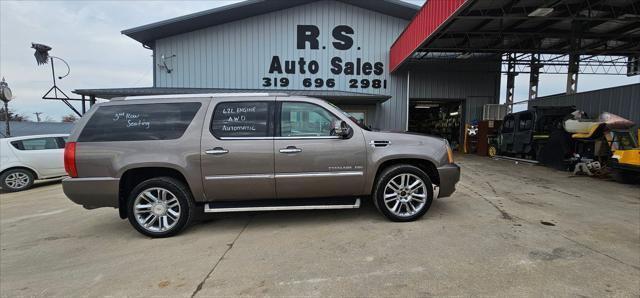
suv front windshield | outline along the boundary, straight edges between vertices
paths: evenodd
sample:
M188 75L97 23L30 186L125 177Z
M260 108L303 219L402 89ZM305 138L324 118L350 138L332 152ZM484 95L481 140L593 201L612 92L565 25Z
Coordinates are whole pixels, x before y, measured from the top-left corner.
M336 109L348 118L356 125L361 128L368 131L371 131L371 129L360 122L350 114L342 110L342 109L330 102L325 100L327 103Z

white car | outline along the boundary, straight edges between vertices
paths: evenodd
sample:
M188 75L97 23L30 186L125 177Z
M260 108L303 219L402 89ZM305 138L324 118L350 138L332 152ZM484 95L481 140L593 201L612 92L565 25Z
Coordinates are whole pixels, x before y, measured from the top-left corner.
M47 135L38 135L4 138L0 139L0 185L3 190L12 192L24 190L30 188L33 184L35 180L46 179L61 177L66 175L63 158L67 134L51 134Z

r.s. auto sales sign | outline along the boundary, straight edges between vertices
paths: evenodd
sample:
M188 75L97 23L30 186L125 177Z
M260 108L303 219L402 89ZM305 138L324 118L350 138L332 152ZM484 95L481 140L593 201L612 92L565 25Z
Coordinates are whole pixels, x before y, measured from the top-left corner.
M283 58L278 55L273 55L268 68L268 75L262 78L262 86L266 88L283 88L292 87L296 89L325 88L330 89L336 87L336 77L322 77L318 75L323 67L329 68L330 74L347 77L349 88L358 89L387 89L387 81L384 77L384 64L380 61L364 61L360 57L353 61L347 61L343 58L338 56L331 57L328 65L321 65L318 61L301 57L294 59ZM320 47L319 37L320 29L314 25L296 25L296 48L301 51L308 48L312 50L326 50L326 46ZM333 40L330 46L339 51L351 50L354 45L353 37L354 29L346 25L339 25L334 27L331 33ZM292 78L288 75L299 75L305 77L300 81L301 86L292 86Z

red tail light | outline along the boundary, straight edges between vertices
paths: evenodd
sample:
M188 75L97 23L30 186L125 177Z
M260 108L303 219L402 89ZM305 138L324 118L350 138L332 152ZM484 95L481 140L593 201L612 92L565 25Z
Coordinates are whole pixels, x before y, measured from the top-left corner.
M70 177L75 178L78 176L77 171L75 154L76 156L76 142L67 142L65 146L64 156L64 160L65 170Z

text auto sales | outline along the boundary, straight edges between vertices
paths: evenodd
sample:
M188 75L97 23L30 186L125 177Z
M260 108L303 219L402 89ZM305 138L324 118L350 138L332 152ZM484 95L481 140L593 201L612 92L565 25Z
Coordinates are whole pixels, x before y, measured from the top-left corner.
M380 76L384 74L384 63L363 61L360 57L354 61L344 61L339 57L332 57L330 60L330 72L336 75L357 76L365 75L368 76L373 75ZM307 61L303 56L296 60L282 60L279 56L275 55L271 60L268 73L273 75L294 74L308 74L312 75L317 74L320 70L320 64L315 60ZM297 49L302 50L307 49L307 44L311 50L320 50L318 38L320 34L320 29L314 25L297 25L296 32ZM350 50L353 46L353 38L350 36L354 34L353 28L345 25L338 25L332 31L332 36L334 40L331 44L336 50ZM362 88L387 89L387 79L359 79L353 78L348 81L349 88ZM334 78L307 77L302 80L302 87L307 88L332 88L337 84ZM286 77L269 76L262 78L262 87L289 87L290 83L290 79ZM321 49L325 49L324 45Z

